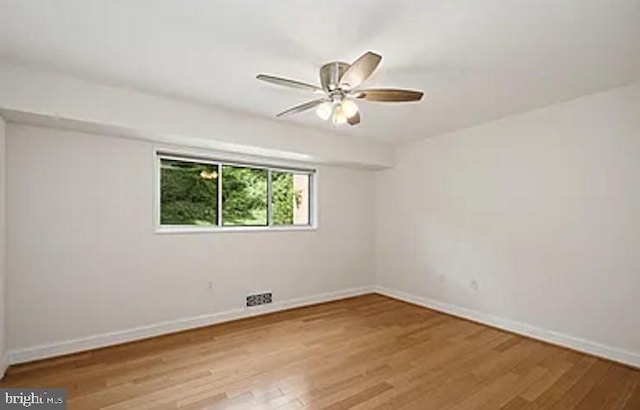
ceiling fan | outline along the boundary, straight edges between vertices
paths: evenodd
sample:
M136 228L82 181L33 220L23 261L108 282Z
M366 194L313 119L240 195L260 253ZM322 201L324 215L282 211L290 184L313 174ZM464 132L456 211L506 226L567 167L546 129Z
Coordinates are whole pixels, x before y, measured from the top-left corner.
M369 78L381 62L382 56L373 52L367 52L360 57L352 64L341 62L331 62L324 65L320 68L320 86L294 80L263 74L258 74L256 79L282 86L306 90L323 96L322 97L288 109L279 113L277 117L285 116L302 112L314 108L318 116L324 120L330 120L336 125L345 124L356 125L360 123L361 119L358 107L354 101L356 99L379 102L408 102L421 100L424 92L398 89L360 89L361 84Z

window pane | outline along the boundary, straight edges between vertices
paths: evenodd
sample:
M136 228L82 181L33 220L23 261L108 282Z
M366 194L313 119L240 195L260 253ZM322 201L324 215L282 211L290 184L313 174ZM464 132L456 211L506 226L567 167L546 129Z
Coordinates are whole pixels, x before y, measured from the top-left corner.
M277 171L272 171L272 201L273 225L310 225L310 220L309 196L310 184L310 175L297 173Z
M162 225L217 225L217 204L218 174L217 165L165 159L161 159L161 183L160 217Z
M267 171L263 169L223 165L222 170L222 198L223 203L222 216L223 225L228 226L267 226Z

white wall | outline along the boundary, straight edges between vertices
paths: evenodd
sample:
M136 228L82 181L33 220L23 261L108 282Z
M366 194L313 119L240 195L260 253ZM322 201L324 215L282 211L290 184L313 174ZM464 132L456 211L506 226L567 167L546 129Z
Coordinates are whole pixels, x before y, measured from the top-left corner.
M520 330L553 339L551 331L559 332L558 341L640 365L640 87L639 83L408 145L397 149L395 168L377 173L377 283L382 287L430 304L509 326L521 326ZM478 290L472 290L472 280L478 281Z
M8 362L6 355L6 275L6 216L5 212L6 208L5 196L6 184L6 176L5 145L6 137L5 133L6 125L4 118L0 117L0 379L4 375Z
M148 142L12 124L8 124L7 140L9 292L8 345L11 351L25 350L16 360L31 359L41 354L59 353L65 349L40 350L31 348L148 325L243 308L245 295L257 291L273 291L276 302L370 285L373 274L373 249L374 185L371 171L321 166L319 176L319 229L315 231L187 234L153 234L153 225L153 145ZM208 291L207 281L213 281L215 289Z

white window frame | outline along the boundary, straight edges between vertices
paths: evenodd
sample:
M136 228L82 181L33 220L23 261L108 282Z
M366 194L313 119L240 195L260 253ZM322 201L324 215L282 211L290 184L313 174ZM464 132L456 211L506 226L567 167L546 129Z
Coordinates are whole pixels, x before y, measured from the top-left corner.
M154 153L154 232L160 234L183 233L240 232L267 231L312 231L318 229L318 168L298 164L276 161L264 161L259 159L230 155L179 151L172 149L155 148ZM217 217L218 225L213 226L179 225L161 225L161 163L162 159L175 160L216 165L218 169L218 175L222 175L221 170L224 165L262 169L267 170L267 226L242 226L222 225L222 178L219 179ZM288 172L309 175L309 225L273 225L271 201L272 197L271 176L273 171Z

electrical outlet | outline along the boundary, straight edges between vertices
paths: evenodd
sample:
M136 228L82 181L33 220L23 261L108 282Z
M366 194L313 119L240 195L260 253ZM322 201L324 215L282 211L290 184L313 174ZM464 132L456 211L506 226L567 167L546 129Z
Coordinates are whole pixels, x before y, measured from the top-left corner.
M265 292L267 293L256 294L250 295L246 297L246 305L247 307L251 307L260 305L265 304L272 303L272 293L270 292Z
M470 288L475 291L477 291L479 287L478 281L474 279L470 283Z

